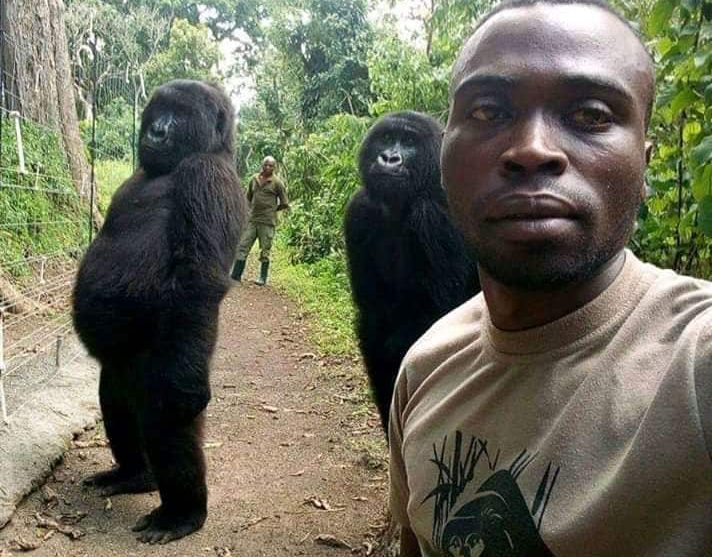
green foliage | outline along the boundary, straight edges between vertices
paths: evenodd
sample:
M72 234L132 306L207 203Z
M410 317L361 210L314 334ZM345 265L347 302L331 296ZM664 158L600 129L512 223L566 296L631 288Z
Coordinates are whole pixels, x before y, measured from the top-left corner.
M58 135L53 131L26 121L22 121L22 141L27 173L23 174L19 171L19 158L14 127L11 120L4 120L2 131L2 163L0 167L0 237L0 266L15 276L21 276L30 271L22 261L39 255L61 253L71 254L75 249L86 244L88 237L88 203L76 193Z
M642 213L633 245L643 258L660 265L705 277L712 278L712 148L712 30L709 14L703 15L703 3L691 0L687 2L656 0L651 7L640 1L627 9L643 15L642 28L649 34L655 54L657 78L657 99L651 123L650 136L655 151L648 168L648 182L654 191Z
M97 186L98 202L100 212L105 215L112 197L120 185L129 178L133 171L132 165L130 161L122 160L97 160L95 168L95 174Z
M359 180L356 160L362 137L368 127L368 120L347 114L340 114L330 118L316 131L307 136L302 144L294 146L286 152L285 163L289 171L289 189L291 198L295 200L292 204L291 214L282 227L284 236L294 261L313 263L325 257L343 253L342 223L345 207L353 193L359 186Z
M136 122L134 130L134 121L133 108L121 97L116 97L101 111L96 120L96 160L112 160L116 159L132 161L134 134L138 135L138 127L141 123ZM92 123L88 120L84 120L79 123L83 144L89 148L91 144Z
M374 43L368 57L371 89L375 99L371 105L371 112L376 116L399 110L414 110L436 115L442 119L446 119L449 73L449 68L445 66L432 66L425 52L414 50L407 44L396 36L390 33L383 32Z
M428 41L426 51L433 66L448 66L453 63L462 46L471 33L478 19L497 3L495 0L449 0L432 2L432 11L429 18L425 22L426 37Z
M181 78L186 79L217 80L216 68L220 58L220 53L217 44L210 34L208 28L201 24L194 25L185 20L177 19L171 28L168 48L155 55L147 62L145 70L148 89L152 89L169 80Z

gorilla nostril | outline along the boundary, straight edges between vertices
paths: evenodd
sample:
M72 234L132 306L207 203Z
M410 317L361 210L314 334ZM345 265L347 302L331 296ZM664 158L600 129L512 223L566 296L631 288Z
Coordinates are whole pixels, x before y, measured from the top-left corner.
M509 172L516 173L521 172L525 169L522 165L510 160L504 162L505 169Z
M564 165L560 160L553 159L541 165L541 170L545 172L555 174L560 173L564 170Z

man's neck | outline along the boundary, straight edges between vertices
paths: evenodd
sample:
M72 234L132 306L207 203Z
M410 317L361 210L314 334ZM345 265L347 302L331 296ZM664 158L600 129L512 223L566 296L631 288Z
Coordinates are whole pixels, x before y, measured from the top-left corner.
M499 329L511 331L523 330L552 322L578 309L595 298L613 282L623 267L626 252L621 251L604 264L597 274L592 278L551 291L529 291L509 287L497 281L483 269L479 269L481 285L493 324Z

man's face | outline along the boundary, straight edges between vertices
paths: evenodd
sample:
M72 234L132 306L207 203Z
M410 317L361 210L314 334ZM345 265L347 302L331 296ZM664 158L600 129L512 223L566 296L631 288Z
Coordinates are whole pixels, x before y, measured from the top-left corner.
M264 162L262 166L262 174L266 176L271 176L274 170L274 163L267 161L269 162Z
M645 163L645 116L652 78L647 56L630 30L612 15L593 6L575 5L560 6L538 5L502 11L484 24L466 44L453 71L451 107L442 150L442 173L453 215L484 270L501 283L524 289L548 289L595 276L597 269L623 248L633 229L636 213L642 198Z

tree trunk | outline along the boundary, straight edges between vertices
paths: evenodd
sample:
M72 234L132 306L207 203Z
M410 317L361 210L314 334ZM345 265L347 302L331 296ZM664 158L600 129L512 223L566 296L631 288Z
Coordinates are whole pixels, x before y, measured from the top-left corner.
M64 5L62 0L2 0L4 41L2 54L5 73L8 109L18 111L24 118L56 130L60 138L76 189L81 195L88 196L90 189L90 168L84 153L84 147L80 137L64 22ZM94 225L99 228L103 221L95 202L92 211Z
M0 0L0 33L4 33L0 52L2 71L0 78L4 80L5 96L0 102L5 108L19 112L21 116L51 130L56 130L60 146L65 154L76 191L86 199L90 199L91 170L84 153L84 147L80 136L64 21L64 5L62 0ZM0 281L0 300L13 301L15 310L21 310L31 302L24 304L19 299L20 294L6 281ZM98 229L103 222L95 197L91 210L93 224Z

